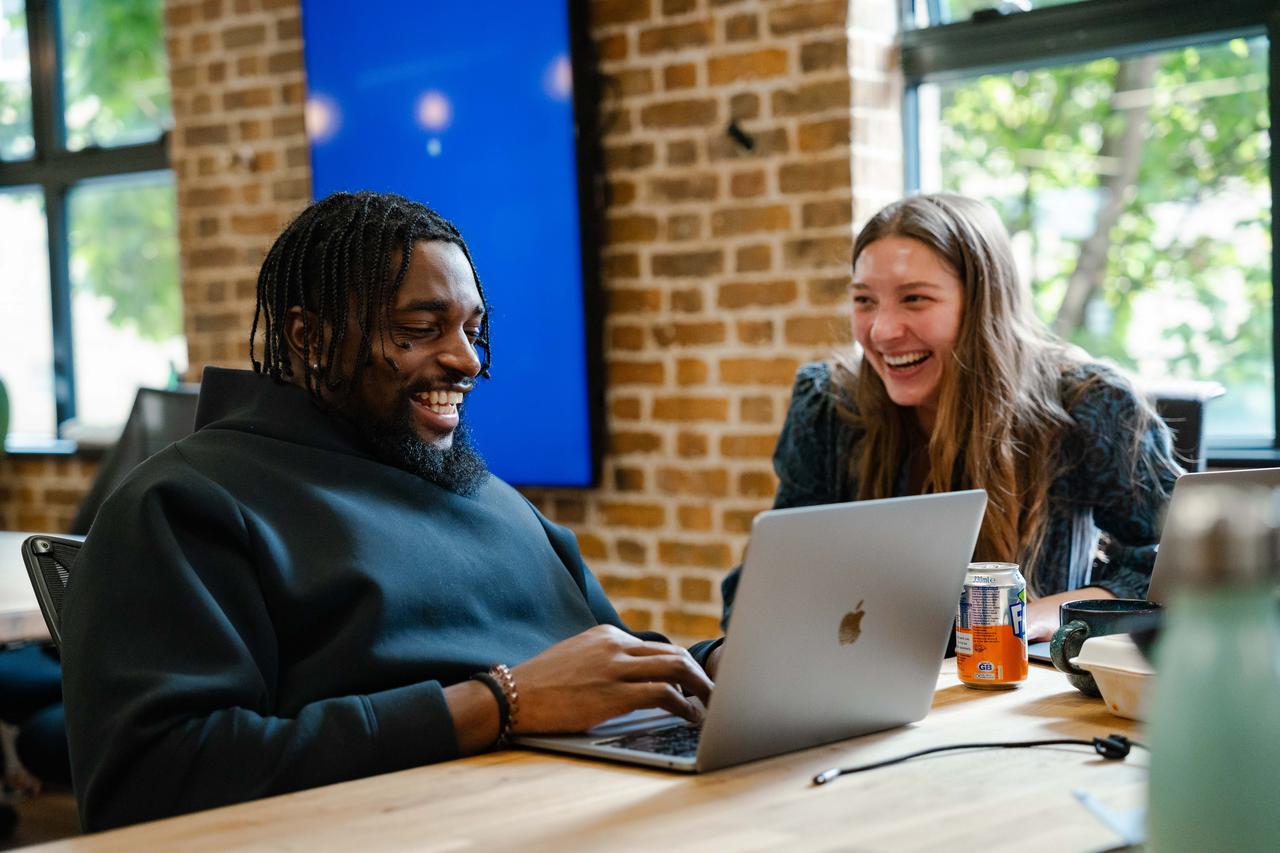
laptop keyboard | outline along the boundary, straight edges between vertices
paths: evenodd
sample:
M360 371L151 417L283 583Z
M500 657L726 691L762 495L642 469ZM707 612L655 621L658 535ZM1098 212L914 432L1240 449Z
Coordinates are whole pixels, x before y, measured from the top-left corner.
M692 757L696 755L701 729L700 724L682 723L661 728L634 733L616 738L600 741L596 745L681 757Z

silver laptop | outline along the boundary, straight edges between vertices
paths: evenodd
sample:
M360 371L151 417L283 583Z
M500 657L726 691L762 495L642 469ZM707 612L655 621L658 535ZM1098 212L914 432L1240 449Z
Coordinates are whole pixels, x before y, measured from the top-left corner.
M1175 506L1178 502L1187 500L1187 495L1204 488L1223 485L1256 486L1271 488L1280 488L1280 467L1223 471L1214 471L1183 474L1176 480L1165 515L1166 519L1172 514ZM1169 571L1161 572L1162 553L1158 546L1147 596L1148 600L1165 604L1169 591ZM1048 641L1029 645L1029 655L1032 659L1052 664ZM1161 538L1164 539L1162 527Z
M689 772L707 771L902 725L922 719L930 708L968 562L975 544L986 503L985 491L970 491L769 511L756 518L712 700L700 727L655 709L613 719L579 736L519 736L517 744Z

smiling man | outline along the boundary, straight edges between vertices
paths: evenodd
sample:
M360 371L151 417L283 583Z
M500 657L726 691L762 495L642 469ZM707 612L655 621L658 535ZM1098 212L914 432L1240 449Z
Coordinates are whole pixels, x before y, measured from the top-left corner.
M262 266L250 349L254 371L205 370L195 434L147 460L103 507L76 564L63 614L64 691L74 781L84 828L95 830L443 760L487 749L507 733L579 731L628 710L657 706L693 719L698 712L687 696L708 697L711 685L701 666L713 642L685 651L656 636L629 633L580 558L572 532L549 523L521 494L488 473L463 431L466 400L489 369L489 308L466 246L456 228L428 208L395 195L360 193L333 195L309 207L279 237Z

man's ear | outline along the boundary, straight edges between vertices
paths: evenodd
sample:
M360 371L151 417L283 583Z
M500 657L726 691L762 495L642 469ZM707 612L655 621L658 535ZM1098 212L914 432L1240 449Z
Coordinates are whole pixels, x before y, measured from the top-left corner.
M321 322L313 312L307 312L304 316L304 309L300 306L294 305L287 310L284 327L285 337L295 375L302 375L303 365L308 353L313 364L320 359L321 331Z

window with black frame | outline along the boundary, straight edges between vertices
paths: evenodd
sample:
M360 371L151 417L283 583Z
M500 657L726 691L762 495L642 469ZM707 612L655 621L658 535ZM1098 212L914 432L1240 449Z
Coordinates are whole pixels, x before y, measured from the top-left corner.
M82 434L98 430L108 434L124 422L138 385L163 387L187 365L177 261L176 199L163 137L173 123L163 40L163 0L0 0L0 374L11 402L9 448L49 446L74 418Z
M1221 383L1227 392L1207 409L1206 433L1211 457L1228 458L1235 449L1274 449L1277 438L1276 248L1272 201L1278 183L1271 155L1279 63L1272 50L1280 22L1280 5L1268 0L1205 3L1200 0L1025 0L995 4L986 0L906 0L902 60L907 82L908 185L913 189L954 191L982 198L996 207L1011 231L1022 274L1030 281L1039 315L1062 337L1128 368L1145 381L1196 380Z

